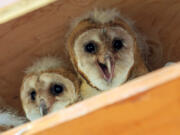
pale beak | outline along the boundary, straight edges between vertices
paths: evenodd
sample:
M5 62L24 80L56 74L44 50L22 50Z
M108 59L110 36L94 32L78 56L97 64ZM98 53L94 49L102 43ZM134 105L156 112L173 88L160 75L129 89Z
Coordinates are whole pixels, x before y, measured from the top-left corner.
M45 102L42 98L40 101L40 104L39 109L41 116L42 116L46 115L48 112L48 110Z
M107 66L108 71L112 75L112 65L111 65L111 61L110 58L107 58L105 62L106 62L106 66ZM111 76L112 77L112 76ZM111 78L112 79L112 78Z
M111 82L113 78L114 70L114 62L113 58L110 57L110 56L106 56L108 57L105 57L104 62L105 63L103 63L99 61L97 61L98 65L98 66L103 77L107 82Z

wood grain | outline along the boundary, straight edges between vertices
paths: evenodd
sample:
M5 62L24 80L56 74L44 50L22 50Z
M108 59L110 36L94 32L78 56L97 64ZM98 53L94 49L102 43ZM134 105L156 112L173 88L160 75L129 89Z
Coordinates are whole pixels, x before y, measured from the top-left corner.
M155 50L151 50L155 53L149 57L149 60L152 65L152 70L162 67L167 61L180 61L180 41L179 37L180 33L180 0L113 0L109 1L105 0L57 0L44 7L37 9L39 5L46 5L44 0L35 8L31 8L31 10L19 10L21 8L25 9L28 4L20 5L11 5L5 9L0 10L0 18L7 15L11 12L16 12L18 6L18 16L19 15L26 14L19 17L15 16L15 18L12 16L8 19L9 21L0 25L0 90L1 88L0 95L5 98L7 104L11 105L22 112L21 104L19 98L19 88L24 74L23 72L25 68L31 65L32 61L38 57L50 54L51 55L56 55L64 57L64 50L65 36L73 19L96 7L113 8L120 10L123 15L128 17L133 20L135 25L138 29L146 38L149 46L154 46ZM35 11L29 13L25 13L33 10Z
M16 128L4 133L3 135L9 135L16 134L21 132L24 135L73 135L97 135L101 134L106 135L112 134L131 135L180 135L180 107L179 109L180 103L180 63L171 67L165 68L149 74L127 83L113 90L105 92L99 95L78 103L68 108L44 117L43 118ZM168 74L168 78L166 77Z

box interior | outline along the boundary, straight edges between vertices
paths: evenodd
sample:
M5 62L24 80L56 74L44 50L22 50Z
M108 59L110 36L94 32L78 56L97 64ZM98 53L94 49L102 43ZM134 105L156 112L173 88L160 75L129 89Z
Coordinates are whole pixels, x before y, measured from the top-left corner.
M109 1L99 0L67 0L59 0L61 1L56 1L44 7L37 9L34 11L8 21L0 25L0 90L1 88L0 94L3 100L23 114L21 103L19 97L19 90L24 73L25 68L31 65L34 60L41 56L52 55L64 57L64 53L66 37L70 25L75 18L80 16L96 7L101 8L115 8L119 10L123 16L130 18L134 23L135 26L144 37L149 45L156 49L150 50L153 52L151 56L149 56L149 60L152 66L152 71L162 67L166 62L171 61L175 62L180 60L180 41L179 37L180 33L180 2L177 0L150 0L146 1L142 0L113 0ZM4 14L1 11L0 17Z

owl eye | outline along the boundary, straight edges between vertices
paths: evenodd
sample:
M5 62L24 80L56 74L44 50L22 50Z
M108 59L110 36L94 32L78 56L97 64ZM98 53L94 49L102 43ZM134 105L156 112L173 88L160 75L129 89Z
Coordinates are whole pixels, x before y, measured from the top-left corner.
M32 100L34 101L36 98L36 91L34 89L30 94Z
M117 51L121 49L123 49L121 48L125 45L123 45L123 41L124 40L120 39L115 38L112 42L113 48L116 52Z
M54 84L50 87L50 91L52 95L56 96L63 92L64 88L62 85L58 84Z
M84 48L86 52L91 53L95 53L97 48L97 47L96 43L95 43L91 41L87 43L87 45L86 43Z

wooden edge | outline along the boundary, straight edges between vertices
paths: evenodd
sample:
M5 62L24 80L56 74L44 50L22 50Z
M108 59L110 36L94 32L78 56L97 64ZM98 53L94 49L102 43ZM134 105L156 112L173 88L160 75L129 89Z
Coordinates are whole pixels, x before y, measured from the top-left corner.
M85 115L91 112L93 112L99 109L104 107L118 102L124 100L133 96L149 90L153 88L169 82L180 78L180 63L178 63L171 66L163 68L159 70L153 72L146 75L133 80L121 86L110 91L105 92L101 94L88 99L71 106L71 107L64 109L46 116L38 120L31 122L10 130L6 132L2 133L2 135L13 135L11 134L19 135L19 133L24 133L33 134L58 125L71 120Z
M16 0L18 1L9 4L9 5L2 8L0 8L0 24L4 23L10 20L18 17L30 12L39 8L47 5L55 1L58 1L56 0Z

